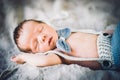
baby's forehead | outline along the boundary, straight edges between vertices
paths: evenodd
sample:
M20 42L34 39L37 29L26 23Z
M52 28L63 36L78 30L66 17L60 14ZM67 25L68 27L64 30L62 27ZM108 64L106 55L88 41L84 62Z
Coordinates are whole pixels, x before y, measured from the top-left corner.
M38 22L32 21L28 21L26 22L21 26L24 27L28 27L36 24Z
M24 23L23 26L24 27L32 27L30 26L34 27L38 25L48 25L46 23L37 21L28 21Z
M27 21L29 22L25 22L22 26L22 30L28 29L32 28L32 29L36 28L36 24L37 26L36 22L32 21Z
M27 22L26 22L23 24L19 34L21 35L19 36L25 35L30 36L34 34L37 34L35 33L43 27L40 27L44 24L37 22L33 21L29 21Z

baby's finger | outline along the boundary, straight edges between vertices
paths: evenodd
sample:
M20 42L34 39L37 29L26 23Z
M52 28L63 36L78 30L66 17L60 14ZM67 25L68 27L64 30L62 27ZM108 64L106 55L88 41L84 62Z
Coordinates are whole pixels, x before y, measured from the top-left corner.
M15 60L16 56L12 56L10 60L15 62Z

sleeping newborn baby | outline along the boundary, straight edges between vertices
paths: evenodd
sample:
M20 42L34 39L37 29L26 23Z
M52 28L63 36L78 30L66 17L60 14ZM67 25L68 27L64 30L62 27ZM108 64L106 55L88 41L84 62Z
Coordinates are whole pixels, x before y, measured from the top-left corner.
M119 54L120 56L120 47L115 45L118 45L118 42L120 42L120 37L119 39L115 39L120 35L117 30L120 30L120 26L117 27L113 34L110 34L113 32L111 31L108 33L94 34L79 32L72 32L69 28L59 29L61 30L56 30L49 25L44 22L36 20L30 19L31 20L26 20L22 22L15 28L14 33L14 40L17 46L22 52L26 52L27 53L22 53L16 56L13 56L10 60L19 64L28 63L35 66L50 66L60 64L76 64L93 69L118 69L120 66L120 62L119 64L120 59ZM49 51L52 50L56 52L60 52L65 55L72 57L81 59L84 58L84 60L70 60L63 57L57 54L49 54ZM48 54L44 54L42 55L39 53L46 53L44 52L48 52Z

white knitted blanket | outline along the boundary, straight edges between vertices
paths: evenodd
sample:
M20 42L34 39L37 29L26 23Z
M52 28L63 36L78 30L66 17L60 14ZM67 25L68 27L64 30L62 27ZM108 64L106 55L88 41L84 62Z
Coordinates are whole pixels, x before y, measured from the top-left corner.
M0 80L120 80L120 73L119 71L101 70L93 70L75 64L67 65L62 64L53 66L45 67L38 67L30 66L29 64L17 65L14 63L10 61L10 57L19 53L19 51L14 43L13 38L13 31L19 22L25 19L31 19L31 18L35 19L42 20L53 26L56 29L64 27L68 27L76 30L81 29L85 29L82 31L86 31L95 32L93 31L100 32L109 29L113 29L115 24L119 21L120 17L119 15L120 13L120 4L119 0L10 0L12 1L6 0L2 0L0 1L1 5L0 6L3 6L5 8L0 9L5 15L4 19L0 17L0 21L1 21L5 22L4 23L4 26L0 26L0 76ZM0 22L0 24L3 24L2 22Z

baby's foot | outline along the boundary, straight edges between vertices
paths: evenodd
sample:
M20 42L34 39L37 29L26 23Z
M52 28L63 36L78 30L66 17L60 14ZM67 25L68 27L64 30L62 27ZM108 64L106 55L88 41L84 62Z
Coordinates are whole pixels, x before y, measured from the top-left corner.
M11 62L12 61L16 63L21 64L25 63L24 59L21 54L20 55L14 56L11 58Z

